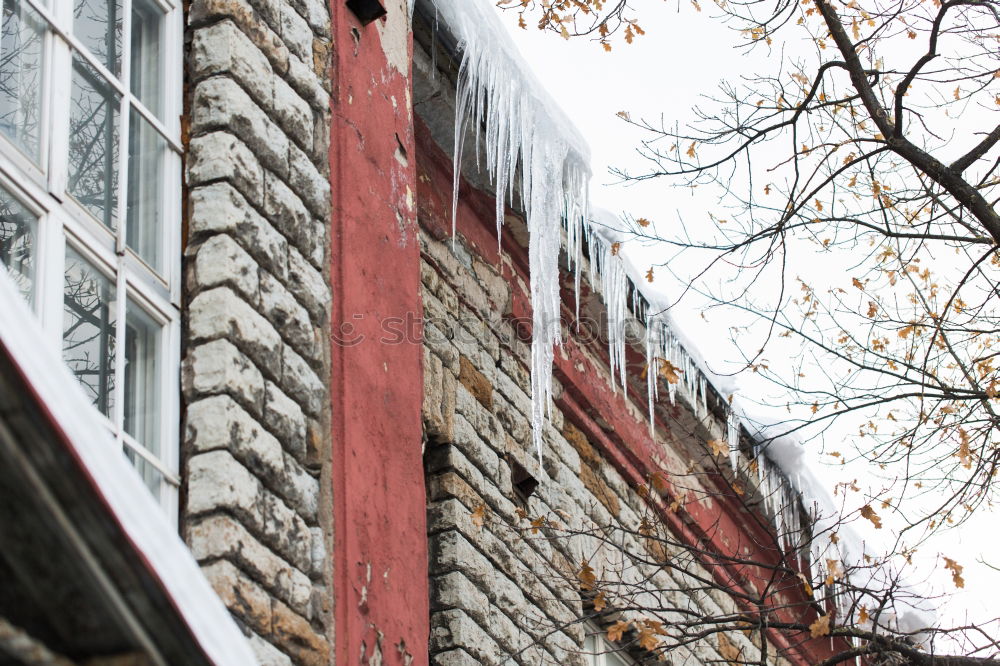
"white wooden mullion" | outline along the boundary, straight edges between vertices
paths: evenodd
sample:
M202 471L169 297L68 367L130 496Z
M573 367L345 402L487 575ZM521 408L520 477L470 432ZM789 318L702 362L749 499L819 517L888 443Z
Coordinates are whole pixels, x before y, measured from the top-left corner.
M150 452L147 448L130 436L123 433L120 438L122 445L127 448L153 467L154 467L167 483L176 486L180 486L180 480L176 473L170 469L156 456Z
M128 195L130 136L129 129L131 117L131 92L128 88L131 70L131 0L123 0L122 11L123 25L121 59L121 81L125 83L124 92L120 99L119 122L119 150L118 161L119 177L118 205L117 253L124 254L127 247L127 228L126 219ZM124 272L124 264L118 269Z
M51 74L49 90L47 97L53 109L49 123L45 128L50 136L48 144L48 190L56 198L63 202L68 184L68 165L71 92L71 78L72 56L68 43L56 36L51 36L49 53L51 62L48 69ZM66 113L55 113L57 103L59 109L65 109Z
M131 102L133 107L161 136L167 143L171 150L178 154L182 154L183 150L178 137L167 128L164 123L145 107L139 99L130 93L127 97Z

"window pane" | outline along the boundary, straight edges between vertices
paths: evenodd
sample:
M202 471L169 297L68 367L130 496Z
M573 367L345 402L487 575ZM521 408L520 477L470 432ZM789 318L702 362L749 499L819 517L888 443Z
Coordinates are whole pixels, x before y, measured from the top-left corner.
M39 126L41 104L42 60L44 31L38 16L21 0L2 0L2 25L0 29L0 130L30 157L38 163L40 155Z
M161 50L163 42L161 38L164 22L163 11L151 0L133 0L131 34L130 89L148 109L158 116L162 116L161 101L162 76L161 71L162 55Z
M160 489L163 478L162 474L152 465L132 450L126 444L124 451L126 457L135 467L145 483L155 497L160 500Z
M137 112L132 109L129 128L129 155L126 230L127 245L155 269L161 272L163 231L162 222L162 185L167 144L157 131Z
M94 404L104 415L110 416L113 404L116 322L115 288L112 282L71 248L67 248L64 290L63 356L71 371L76 375Z
M124 402L124 428L126 432L155 455L159 455L159 386L161 331L160 325L133 303L129 301L127 305L125 341Z
M0 261L8 270L9 274L29 302L32 300L35 274L35 254L37 227L37 221L34 215L29 211L5 189L0 186Z
M116 226L117 208L119 135L117 122L119 97L95 71L76 56L74 60L72 93L70 103L69 192L96 217L113 230Z
M121 76L122 20L122 0L75 0L73 31L75 37L106 67L116 76Z

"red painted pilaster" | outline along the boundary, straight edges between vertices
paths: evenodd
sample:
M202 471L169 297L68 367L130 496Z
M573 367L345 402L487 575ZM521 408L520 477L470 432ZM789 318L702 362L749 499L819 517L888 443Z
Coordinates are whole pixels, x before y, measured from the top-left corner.
M330 156L333 209L331 243L332 328L332 399L335 652L338 664L426 665L429 620L426 501L422 463L422 348L413 324L422 314L415 195L414 141L410 99L412 46L405 0L386 1L387 17L363 27L342 0L332 0L333 42L333 112Z

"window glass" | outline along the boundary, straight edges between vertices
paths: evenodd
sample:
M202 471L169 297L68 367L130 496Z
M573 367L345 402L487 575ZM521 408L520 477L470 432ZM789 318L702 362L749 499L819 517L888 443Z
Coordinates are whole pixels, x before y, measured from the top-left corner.
M130 72L130 89L147 108L158 116L162 116L161 102L163 78L161 74L162 60L162 32L164 24L163 11L151 0L133 0L132 10Z
M163 203L162 198L164 163L168 148L165 140L134 108L131 112L129 128L129 165L127 197L126 230L127 245L156 270L162 271L162 248L163 232L162 219Z
M178 257L166 254L176 247L180 231L180 138L178 122L163 123L158 119L179 117L182 112L179 65L183 34L182 2L157 0L0 0L0 153L5 158L0 197L0 272L8 272L48 329L40 345L61 349L66 363L154 495L167 507L175 508L179 486L177 450L179 375L175 348L180 316Z
M159 454L159 360L161 341L160 325L141 309L130 301L127 305L125 338L124 405L124 430L152 453Z
M116 324L115 287L111 280L71 248L67 248L65 269L63 335L63 356L70 369L83 386L95 406L106 416L111 416L113 404Z
M2 24L0 28L0 131L37 163L40 157L40 134L42 63L44 33L42 25L34 11L22 0L2 0Z
M123 25L122 20L123 11L122 0L74 0L73 34L110 72L117 76L121 76L121 58Z
M5 189L0 186L0 262L4 265L26 299L32 302L34 288L35 274L37 223L36 217Z
M118 166L119 136L117 119L118 115L119 97L105 81L87 64L75 56L74 61L70 106L69 192L98 219L111 229L116 227L118 192Z
M160 423L160 378L161 326L138 306L129 301L127 305L125 339L124 398L124 429L127 434L153 455L159 457L160 451L159 433ZM162 476L157 469L126 444L125 453L154 494L158 494Z

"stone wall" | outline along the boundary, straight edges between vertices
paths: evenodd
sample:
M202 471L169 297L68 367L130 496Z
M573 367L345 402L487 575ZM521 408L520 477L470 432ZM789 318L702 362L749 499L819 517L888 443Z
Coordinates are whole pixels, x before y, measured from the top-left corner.
M182 376L184 406L182 531L209 579L250 639L262 664L327 664L330 656L331 603L328 556L330 513L324 488L329 487L328 344L329 293L326 264L328 258L330 97L330 13L324 0L191 0L186 18L186 105L187 109L185 311Z
M566 413L556 406L546 427L541 464L530 441L529 339L511 324L519 278L510 278L510 258L494 263L479 255L461 235L455 244L426 231L421 235L423 296L425 312L425 410L431 567L431 663L450 666L462 664L588 664L582 651L585 632L603 628L583 621L587 614L575 573L585 558L597 569L602 566L591 552L596 543L589 537L553 538L560 530L531 529L531 521L544 517L568 527L615 526L636 530L647 507L638 489L630 485ZM716 611L727 599L698 589L696 581L658 569L627 572L627 576L651 576L650 586L672 591L667 603L690 604ZM720 659L717 642L705 641L670 655L673 663L708 663ZM661 432L657 439L676 456L684 455L675 433ZM757 649L742 635L729 637L747 656ZM527 486L516 487L526 473L539 484L525 501ZM691 573L708 575L692 563ZM556 381L556 397L566 389ZM632 552L641 552L641 545L632 543ZM643 418L638 410L628 418Z

